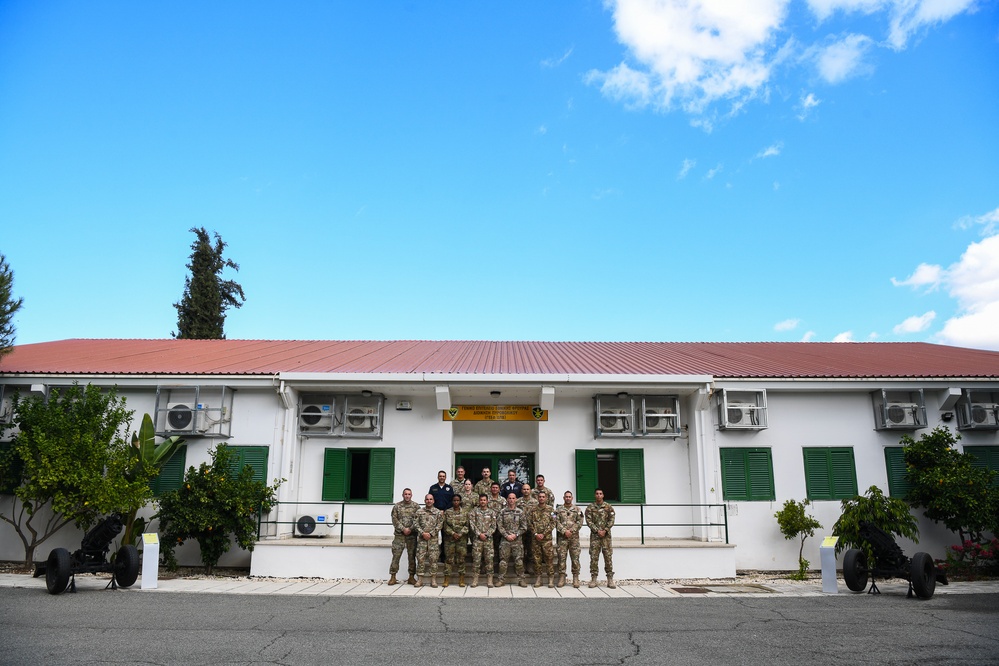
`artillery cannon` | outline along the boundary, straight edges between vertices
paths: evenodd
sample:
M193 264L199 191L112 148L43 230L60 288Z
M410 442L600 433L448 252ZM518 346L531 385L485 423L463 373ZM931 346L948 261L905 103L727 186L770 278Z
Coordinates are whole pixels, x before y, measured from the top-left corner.
M928 599L932 597L937 583L948 585L945 572L936 567L930 555L925 552L917 552L910 560L891 536L872 523L864 521L860 523L860 537L870 545L873 551L873 561L869 563L867 553L861 549L850 549L845 553L843 565L843 574L846 585L852 592L862 592L870 579L871 585L868 594L881 594L876 584L876 577L886 579L896 577L906 579L909 583L907 598L911 598L913 594L920 599Z
M80 549L72 553L64 548L56 548L52 550L44 566L39 566L35 576L44 571L47 589L50 594L60 594L68 589L72 592L76 592L75 577L76 573L112 573L112 578L108 586L113 589L120 587L129 587L134 584L137 578L140 564L138 551L134 545L128 544L121 546L111 562L107 558L113 540L124 527L121 514L111 514L96 524L83 538Z

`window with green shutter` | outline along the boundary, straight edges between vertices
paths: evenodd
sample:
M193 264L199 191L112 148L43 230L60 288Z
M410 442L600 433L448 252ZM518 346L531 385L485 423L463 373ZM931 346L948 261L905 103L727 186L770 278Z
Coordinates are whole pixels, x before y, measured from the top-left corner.
M161 467L158 475L154 478L150 484L154 496L159 497L168 492L179 489L183 481L186 469L186 454L187 446L185 445L179 447L165 464Z
M771 449L767 448L720 448L723 492L723 499L729 501L772 501L776 500L773 472Z
M803 453L805 472L807 498L813 500L836 500L852 498L857 495L857 483L854 456L852 447L830 447L826 448L804 448Z
M254 471L253 480L267 483L267 466L269 449L265 446L229 446L230 450L235 454L232 463L232 468L234 472L239 472L248 464Z
M993 477L993 485L999 486L999 446L965 446L963 451L973 457L973 467L990 470L997 473Z
M327 448L324 457L322 501L341 501L387 503L391 502L394 482L394 448L354 449L343 449Z
M907 475L907 469L904 458L904 449L901 447L888 447L884 449L889 492L889 496L905 499L909 492L912 486Z
M606 501L613 502L641 504L645 502L644 461L644 453L643 449L585 450L580 449L575 451L576 463L576 500L584 504L592 499L596 488L602 488Z

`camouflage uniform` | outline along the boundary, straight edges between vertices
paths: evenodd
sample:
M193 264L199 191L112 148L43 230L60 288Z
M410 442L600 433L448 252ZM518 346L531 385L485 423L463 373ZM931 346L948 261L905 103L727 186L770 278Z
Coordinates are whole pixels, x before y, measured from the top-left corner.
M611 531L615 521L615 513L613 507L606 502L600 504L593 503L588 506L585 513L587 524L590 530L590 574L594 577L598 575L600 554L603 552L605 572L608 578L613 577L613 551ZM602 529L607 531L606 535L602 538L597 535L597 531Z
M521 536L526 530L526 518L524 513L518 506L512 509L508 507L502 510L498 517L498 531L501 536L500 547L499 582L503 582L508 566L508 561L511 555L514 559L515 571L520 579L524 574L524 550ZM517 538L510 542L506 537L513 534Z
M477 496L484 493L487 497L490 496L491 490L492 479L487 480L485 479L480 479L473 487L473 493Z
M496 530L497 520L496 513L490 509L477 506L469 513L469 532L472 537L472 572L477 575L480 570L480 563L484 560L485 567L487 574L492 574L494 557L493 548L493 536ZM486 535L485 541L479 538L480 532Z
M443 513L443 541L445 553L445 565L444 576L448 577L455 572L463 576L465 572L465 563L468 529L468 514L462 505L461 509L451 508ZM457 535L458 539L453 538Z
M528 574L534 574L534 539L528 538L524 538L524 558ZM524 511L525 517L525 521L532 510L538 506L538 501L534 496L532 491L530 497L521 496L517 498L516 503L517 507Z
M542 507L540 503L533 506L528 515L528 523L529 527L528 534L532 542L533 550L533 560L535 573L540 578L543 571L547 572L549 579L553 581L554 572L555 552L552 537L552 533L556 525L555 518L550 507L546 505ZM544 539L540 541L536 538L539 534L544 535ZM545 569L541 567L544 561Z
M558 573L563 576L566 572L566 559L568 554L571 558L571 574L578 577L580 571L580 548L579 533L583 523L583 513L575 504L567 508L564 503L556 508L556 516L557 548ZM564 533L570 530L571 536L567 538Z
M392 559L389 572L392 577L398 572L403 549L407 551L408 557L408 572L411 577L416 574L416 550L417 540L415 526L415 516L420 507L419 503L400 501L394 505L391 514L391 518L394 529L394 536L392 544ZM411 529L410 536L405 535L402 531L407 527Z
M534 488L532 492L532 497L537 499L539 493L547 495L547 507L557 507L557 501L554 492L548 487L546 486L542 488Z
M501 497L494 498L490 495L488 502L489 509L493 511L497 518L502 510L506 507L506 501ZM500 559L500 547L501 537L498 528L494 533L493 537L494 551L494 571L498 572L498 566Z
M438 537L441 527L443 513L435 508L428 509L422 505L415 515L415 522L417 534L417 551L416 555L418 576L436 576L439 555L439 546ZM422 538L424 531L430 534L430 540Z

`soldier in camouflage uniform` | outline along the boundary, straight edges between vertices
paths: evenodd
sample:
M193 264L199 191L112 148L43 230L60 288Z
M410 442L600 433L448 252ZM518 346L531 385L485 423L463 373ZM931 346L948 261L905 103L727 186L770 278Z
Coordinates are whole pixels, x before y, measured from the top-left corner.
M484 494L479 494L478 506L469 513L469 532L472 537L472 578L471 587L477 587L479 578L480 564L483 559L487 577L487 587L493 588L493 537L496 532L497 514L488 506L488 497Z
M537 500L541 494L546 494L548 497L548 505L551 509L557 506L557 502L555 494L550 488L545 485L545 477L540 474L536 476L536 484L534 488L533 495Z
M555 527L555 519L546 494L542 493L538 495L537 504L533 506L528 515L528 534L533 546L533 557L536 576L534 587L542 587L542 571L547 571L549 589L555 586L554 558L555 554L552 533Z
M506 506L506 499L500 493L500 485L498 481L493 481L490 487L490 496L488 502L489 507L498 518L499 514ZM493 536L494 550L494 568L493 573L498 573L498 567L500 559L499 551L501 538L498 527Z
M396 575L399 569L400 561L403 550L407 550L408 560L409 584L415 584L416 562L416 547L417 543L416 532L414 528L416 512L421 508L417 503L413 502L411 489L407 488L402 492L403 501L397 503L392 507L391 518L394 530L394 536L392 544L392 560L390 566L390 578L387 584L392 585L397 584Z
M428 492L425 498L425 506L418 511L415 516L415 525L417 533L417 570L419 577L415 587L423 587L428 576L430 577L431 587L437 588L436 576L439 553L438 535L441 529L442 517L442 512L434 507L434 496Z
M456 570L459 575L459 587L465 587L465 561L468 531L468 513L464 510L462 496L456 494L451 508L443 513L443 542L445 550L445 565L443 586L448 587L452 573Z
M593 589L598 585L597 581L600 554L603 553L605 571L607 578L607 588L616 588L613 578L613 550L611 532L615 519L615 513L613 507L604 501L604 494L602 489L597 488L594 493L595 501L587 507L585 514L587 524L590 530L590 565L591 581L588 586Z
M530 484L526 482L522 484L522 494L517 500L517 507L524 511L525 518L529 515L530 511L537 506L537 500L532 491ZM533 553L534 547L534 540L529 537L524 539L525 566L529 576L535 574Z
M456 496L461 496L463 510L467 513L477 505L477 496L473 491L473 486L470 479L466 479L461 487L455 486Z
M487 467L482 469L481 476L483 477L474 485L473 492L477 495L485 494L485 495L489 496L491 486L493 482L491 475L491 469Z
M563 497L565 502L556 509L557 557L559 578L557 584L559 588L566 584L566 562L567 554L571 559L571 570L573 577L573 587L577 589L580 585L579 577L580 569L580 546L579 535L583 522L583 512L572 503L573 493L566 491Z
M521 537L526 531L527 527L524 512L517 505L515 493L509 493L507 500L507 505L500 513L498 519L498 530L501 536L500 551L499 576L496 586L501 588L505 583L505 575L508 568L508 560L512 555L518 579L518 585L522 587L528 587L524 581L524 551Z

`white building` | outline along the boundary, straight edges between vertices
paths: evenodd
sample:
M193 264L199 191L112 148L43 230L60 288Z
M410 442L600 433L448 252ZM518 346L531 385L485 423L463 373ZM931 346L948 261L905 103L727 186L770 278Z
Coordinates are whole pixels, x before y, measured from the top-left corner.
M903 485L899 439L943 425L961 431L961 446L993 469L999 468L999 353L919 343L587 343L419 341L69 340L20 346L0 362L1 418L8 418L11 393L41 393L76 382L118 387L138 418L150 412L160 435L180 434L188 443L158 480L161 491L179 484L184 468L207 460L210 448L226 441L267 480L284 477L277 508L264 518L260 541L252 554L234 549L220 564L249 565L255 575L386 577L389 558L389 506L410 486L418 501L442 468L451 476L459 464L475 482L485 465L502 481L511 468L524 480L542 472L558 498L569 489L584 506L598 484L618 511L615 561L618 578L732 576L736 569L797 569L797 542L783 540L773 515L787 499L812 499L812 511L828 535L839 514L839 500L876 485L898 496ZM922 518L920 548L940 558L957 537ZM294 538L300 516L328 516L322 539ZM0 559L21 559L20 544L9 525L0 524ZM56 546L77 547L80 535L67 528L38 558ZM178 550L183 563L199 563L195 544ZM806 542L805 557L817 565L819 536ZM0 495L0 511L12 511L13 498Z

